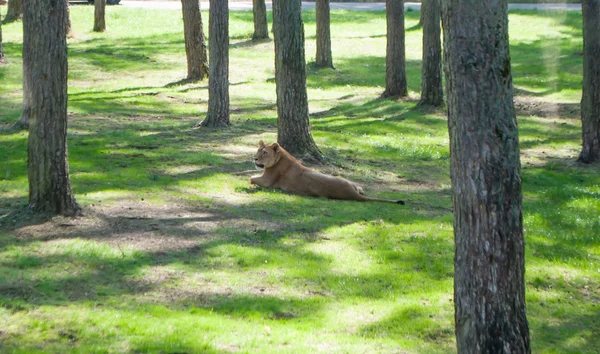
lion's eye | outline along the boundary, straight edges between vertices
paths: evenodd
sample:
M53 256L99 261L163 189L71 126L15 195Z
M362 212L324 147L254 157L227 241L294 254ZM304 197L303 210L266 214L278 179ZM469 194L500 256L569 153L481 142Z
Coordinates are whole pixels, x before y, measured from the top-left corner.
M263 156L264 155L268 153L265 151L262 152Z

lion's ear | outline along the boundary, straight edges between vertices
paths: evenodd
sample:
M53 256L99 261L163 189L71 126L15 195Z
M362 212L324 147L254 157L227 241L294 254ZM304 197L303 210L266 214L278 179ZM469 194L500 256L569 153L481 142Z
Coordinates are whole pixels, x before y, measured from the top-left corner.
M276 151L278 150L279 146L279 144L277 143L273 143L272 146L273 150Z
M261 140L259 142L259 147L261 147L261 148L265 146L264 142L265 141Z

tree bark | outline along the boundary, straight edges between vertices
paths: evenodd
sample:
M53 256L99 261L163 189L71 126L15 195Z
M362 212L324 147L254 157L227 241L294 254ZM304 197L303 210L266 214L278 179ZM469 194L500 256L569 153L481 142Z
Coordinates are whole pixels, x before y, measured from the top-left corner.
M254 29L253 40L269 39L268 30L267 14L265 0L253 0L253 7Z
M274 0L273 5L273 19L275 54L276 85L278 120L278 143L294 156L317 161L322 161L322 156L313 139L310 130L306 84L304 36L304 31L301 13L301 0Z
M522 220L522 201L518 131L514 109L512 80L508 36L508 13L506 1L494 0L465 1L461 0L443 0L442 6L445 70L448 101L448 121L450 140L452 189L453 193L455 249L454 301L455 305L455 330L458 353L531 353L525 303L524 268L524 246Z
M210 57L209 76L209 104L207 116L200 125L210 127L225 127L230 125L230 118L229 109L230 105L229 98L229 84L228 80L229 70L229 59L228 0L210 0L209 27L209 53Z
M1 24L2 20L2 16L0 14L0 64L5 64L6 62L6 60L3 52L2 43L2 29Z
M382 96L383 98L392 97L406 97L408 92L405 65L405 35L404 12L404 0L386 0L387 33L386 66L386 88Z
M332 58L330 27L330 0L316 0L316 33L317 37L316 44L316 67L334 68Z
M5 16L5 22L14 22L14 21L22 19L23 15L23 5L22 0L9 0L8 2L8 6L7 13Z
M202 19L200 9L200 4L198 0L182 0L182 7L184 27L184 33L187 62L187 80L203 80L208 74L208 64L206 40L203 28Z
M96 32L104 32L106 29L105 18L105 14L106 0L95 0L94 3L95 10L94 13L94 22L93 31Z
M26 0L23 19L23 53L24 81L29 83L26 87L31 100L29 128L28 151L29 203L35 211L71 216L80 214L80 208L76 202L71 189L67 153L67 56L66 33L67 14L64 0Z
M421 11L423 15L423 42L422 75L422 85L420 105L429 105L437 107L442 106L444 102L442 81L441 36L440 18L441 14L440 0L422 0Z
M582 135L582 148L578 161L585 163L589 163L600 161L600 1L596 0L582 0L583 19L584 64L583 77L583 91L581 103Z

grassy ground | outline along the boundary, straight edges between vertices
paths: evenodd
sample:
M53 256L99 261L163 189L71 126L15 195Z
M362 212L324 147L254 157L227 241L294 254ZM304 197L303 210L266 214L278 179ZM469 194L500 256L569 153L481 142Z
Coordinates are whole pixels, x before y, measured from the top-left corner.
M260 138L270 143L277 137L272 42L254 43L249 40L252 30L251 13L231 13L231 78L232 128L219 130L193 128L207 110L207 82L178 84L186 72L180 12L107 7L108 33L91 34L93 7L79 5L71 9L75 37L69 41L69 156L73 188L85 211L85 218L40 220L20 210L27 203L26 132L3 130L0 139L0 351L20 353L43 352L160 352L164 353L203 352L293 353L316 352L446 353L454 351L452 287L453 245L447 126L443 111L415 109L420 83L420 35L417 12L407 12L407 51L410 99L396 102L377 100L384 84L385 14L332 12L335 71L308 68L308 86L314 137L330 163L318 169L360 182L371 195L406 199L406 206L311 199L250 187L251 159ZM527 305L534 353L595 353L600 346L600 168L574 164L580 144L578 109L581 81L581 25L579 13L515 12L510 17L514 81L517 91L523 170ZM10 64L0 68L0 124L6 127L19 119L21 104L21 24L3 25L4 49ZM305 13L307 59L315 58L314 12Z

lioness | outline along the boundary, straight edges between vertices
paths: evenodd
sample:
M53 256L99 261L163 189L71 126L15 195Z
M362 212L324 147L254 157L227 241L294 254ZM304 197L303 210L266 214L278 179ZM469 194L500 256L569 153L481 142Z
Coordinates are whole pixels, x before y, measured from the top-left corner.
M314 171L309 168L304 166L288 152L276 143L267 146L262 140L259 143L259 148L255 160L255 165L259 168L264 169L263 176L251 176L250 183L265 187L281 189L285 191L302 195L335 199L365 201L372 201L389 202L404 205L404 201L376 198L365 196L362 188L356 184L343 178L330 176Z

